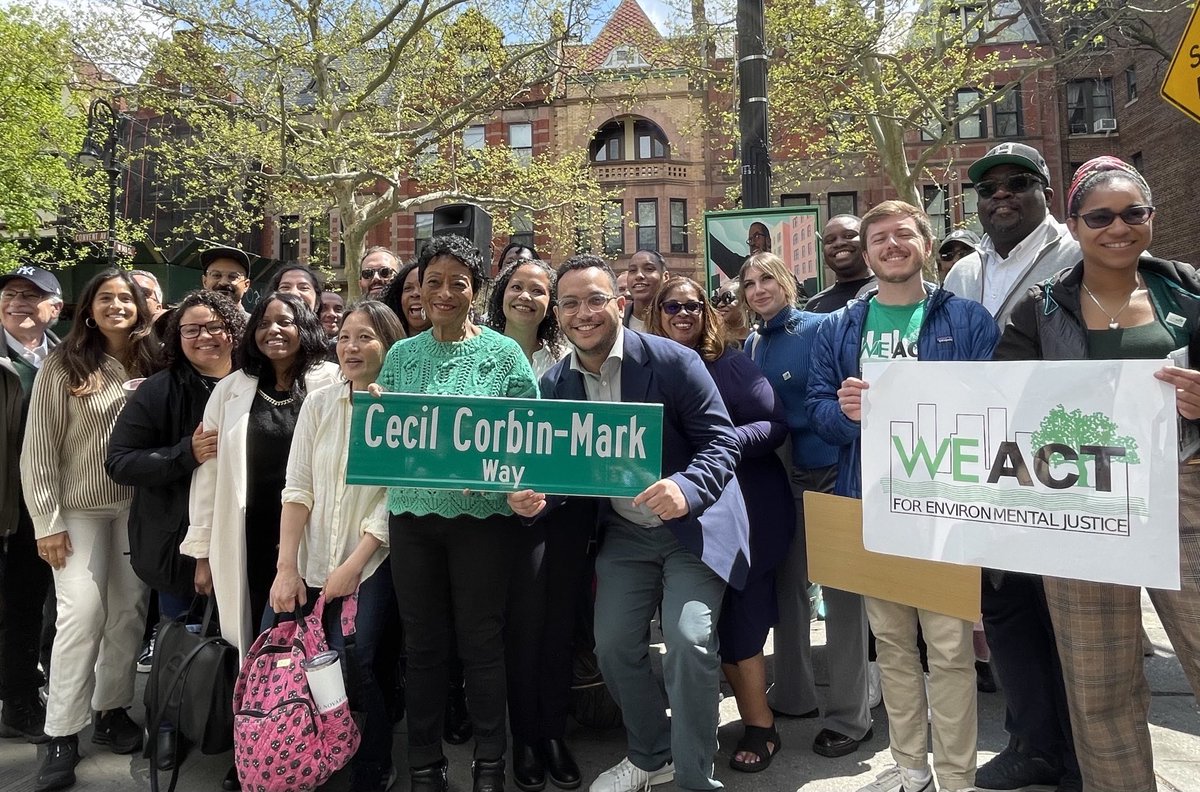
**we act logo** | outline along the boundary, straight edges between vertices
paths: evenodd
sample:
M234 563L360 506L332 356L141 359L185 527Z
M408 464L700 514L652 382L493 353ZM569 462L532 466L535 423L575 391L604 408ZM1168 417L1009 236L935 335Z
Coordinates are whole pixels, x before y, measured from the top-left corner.
M1058 404L1035 426L1026 431L1010 428L1008 408L988 408L981 412L942 416L955 429L942 435L937 404L918 404L915 420L890 422L890 477L885 483L893 512L958 518L966 520L1066 530L1128 534L1130 516L1148 514L1144 499L1130 497L1128 467L1140 463L1137 438L1122 434L1113 419L1100 412L1087 413Z

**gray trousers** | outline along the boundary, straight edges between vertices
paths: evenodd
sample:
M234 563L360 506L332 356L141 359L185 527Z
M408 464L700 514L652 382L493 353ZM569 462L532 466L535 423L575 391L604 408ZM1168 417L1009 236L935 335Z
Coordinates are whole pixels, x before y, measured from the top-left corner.
M631 763L644 770L653 771L673 760L679 788L708 791L723 788L713 777L717 740L720 664L716 626L727 584L697 557L682 547L667 527L640 527L612 514L606 520L602 542L596 562L597 589L595 611L596 654L606 684L622 710ZM668 650L662 661L667 701L663 701L661 689L653 673L649 653L650 623L661 601L661 627ZM668 703L673 713L669 720L665 713Z
M768 693L769 706L781 713L795 715L806 713L817 707L810 642L810 613L808 596L807 555L804 522L803 495L805 491L832 492L836 476L836 466L808 470L792 468L791 479L797 518L795 535L787 557L777 570L780 621L774 628L774 682ZM867 621L864 600L861 595L823 587L826 610L826 656L829 673L829 689L821 727L860 740L872 725L868 700L867 662Z

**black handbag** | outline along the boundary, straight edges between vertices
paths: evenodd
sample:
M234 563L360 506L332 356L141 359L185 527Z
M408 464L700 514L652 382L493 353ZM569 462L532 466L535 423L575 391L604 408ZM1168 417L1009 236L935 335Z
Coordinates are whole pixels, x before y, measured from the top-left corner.
M191 630L188 624L201 601L198 597L187 614L177 619L161 621L157 628L153 660L145 691L146 721L148 725L151 766L151 785L153 792L158 792L157 773L157 737L160 725L165 722L172 724L180 737L195 745L205 754L223 753L233 747L233 691L238 671L238 649L221 637L213 618L215 598L207 597L198 633ZM168 790L173 792L177 781L180 762L176 761Z

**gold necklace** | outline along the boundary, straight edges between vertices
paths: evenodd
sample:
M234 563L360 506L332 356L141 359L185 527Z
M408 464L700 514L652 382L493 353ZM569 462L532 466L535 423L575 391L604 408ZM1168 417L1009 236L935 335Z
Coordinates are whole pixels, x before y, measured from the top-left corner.
M1142 281L1140 273L1135 275L1136 279L1135 287L1130 293L1122 307L1114 314L1110 314L1086 284L1081 281L1083 288L1095 304L1109 319L1108 327L1110 331L1119 329L1120 325L1118 320L1120 316L1130 305L1133 297L1142 287Z

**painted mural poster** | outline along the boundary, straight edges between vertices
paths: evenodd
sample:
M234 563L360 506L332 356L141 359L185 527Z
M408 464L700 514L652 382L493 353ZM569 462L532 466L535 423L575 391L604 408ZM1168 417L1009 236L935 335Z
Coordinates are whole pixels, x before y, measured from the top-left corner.
M863 526L865 547L871 551L1014 571L1166 589L1179 589L1177 421L1173 389L1152 376L1166 361L1122 361L1000 362L886 362L865 364L863 375L870 387L865 396L862 435Z
M709 289L715 289L727 278L736 277L745 259L755 252L772 252L782 259L809 296L822 288L820 232L817 207L785 207L705 213L706 272Z

